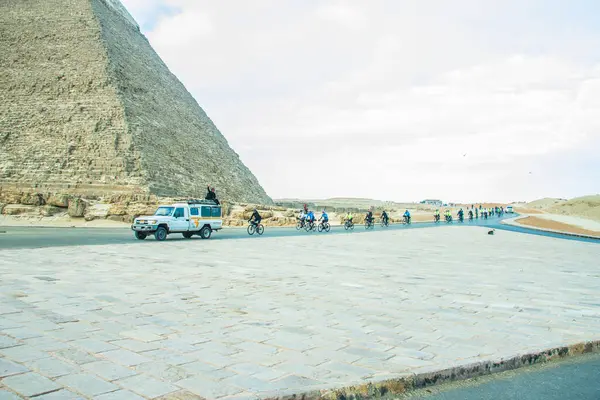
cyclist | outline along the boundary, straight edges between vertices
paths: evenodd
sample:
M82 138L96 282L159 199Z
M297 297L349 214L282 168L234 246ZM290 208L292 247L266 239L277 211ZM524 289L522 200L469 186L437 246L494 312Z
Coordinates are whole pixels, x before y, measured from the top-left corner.
M300 210L300 211L297 217L301 225L300 226L304 227L306 219L306 215L304 211L305 210Z
M468 212L469 218L471 220L473 220L473 211L471 208Z
M445 213L445 217L446 221L451 221L452 217L451 212L448 208Z
M306 216L306 221L311 224L314 224L315 220L315 216L312 210L309 210Z
M258 226L260 223L262 219L261 215L258 212L256 208L253 211L253 213L249 221L252 225Z
M434 218L436 222L440 220L440 214L439 209L436 209L434 213Z
M373 222L373 214L371 210L369 210L366 215L365 220L367 224L369 224Z
M349 210L348 212L345 219L348 224L349 225L353 225L353 216L351 212Z
M382 213L381 217L384 224L387 225L389 221L389 219L388 215L385 210Z
M318 220L323 222L323 226L326 223L328 223L328 215L325 210L322 210L322 213L320 219Z
M464 218L464 212L462 208L458 211L458 216L460 221L462 221Z
M478 220L479 216L479 209L477 208L475 208L475 216Z
M404 218L406 223L410 223L411 217L409 210L405 210L405 213L403 215Z

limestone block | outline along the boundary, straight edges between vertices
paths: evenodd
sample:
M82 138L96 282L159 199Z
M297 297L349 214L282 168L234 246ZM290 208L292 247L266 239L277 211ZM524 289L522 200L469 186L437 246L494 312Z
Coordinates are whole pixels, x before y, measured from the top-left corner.
M63 208L50 205L46 205L40 208L41 214L41 215L46 217L51 216L66 212L64 208Z
M87 204L83 199L79 198L71 198L69 199L68 210L68 215L72 217L82 217L84 216Z
M39 208L35 206L30 205L14 204L7 204L3 209L2 213L5 215L39 215Z
M111 204L108 211L107 215L117 215L121 216L127 214L127 204L119 203L115 203L117 204Z
M69 195L65 194L50 194L47 199L46 203L52 206L58 207L67 208L69 203Z
M21 204L39 206L46 204L44 197L41 193L27 193L22 196L21 200Z
M105 219L109 215L109 211L112 205L108 204L97 203L95 204L88 204L85 210L84 214L84 218L88 221L99 219Z

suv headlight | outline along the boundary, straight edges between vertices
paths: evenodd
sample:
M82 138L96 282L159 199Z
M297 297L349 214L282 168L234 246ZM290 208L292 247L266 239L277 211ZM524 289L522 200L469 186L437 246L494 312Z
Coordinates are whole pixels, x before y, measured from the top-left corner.
M157 220L148 220L148 224L153 225L157 223Z

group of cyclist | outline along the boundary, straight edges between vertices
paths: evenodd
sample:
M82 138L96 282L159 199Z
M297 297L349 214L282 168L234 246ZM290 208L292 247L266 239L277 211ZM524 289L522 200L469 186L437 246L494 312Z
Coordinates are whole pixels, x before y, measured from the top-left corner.
M306 228L307 230L314 229L319 221L320 230L322 229L329 231L329 217L325 209L322 210L320 218L317 220L313 211L308 209L306 204L299 213L297 217L298 221L297 228ZM480 218L485 219L495 216L502 216L505 212L504 207L495 207L485 208L480 205L478 208L473 205L468 209L467 213L469 220L478 219ZM263 219L255 208L249 221L251 225L258 226ZM365 214L365 226L368 228L374 226L375 218L371 209ZM353 228L354 224L352 213L349 210L344 219L346 229ZM385 210L381 212L381 222L382 226L389 226L390 218ZM411 224L411 215L409 210L406 210L403 215L403 223ZM453 218L451 211L447 208L444 213L445 221L448 223L452 222ZM462 207L457 213L458 221L463 222L466 215ZM434 213L434 222L440 222L440 212L437 208Z
M325 227L329 227L329 218L327 212L323 209L320 217L317 222L314 212L305 206L299 213L297 217L297 229L305 228L309 230L314 227L314 223L318 222ZM344 218L344 225L346 229L350 229L354 227L354 216L351 211L348 211ZM368 227L373 226L375 222L375 218L372 210L368 210L365 216L365 225ZM389 226L390 218L385 210L381 213L381 224L384 226ZM411 214L407 209L403 215L403 222L409 224L411 223Z
M497 207L483 208L480 204L479 208L475 207L472 205L470 209L468 209L468 217L470 221L481 218L485 219L493 217L494 215L498 216L502 216L505 211L503 206ZM452 212L447 208L444 214L446 223L452 222ZM458 221L463 222L464 221L465 213L462 207L457 213ZM436 209L434 213L434 222L440 222L440 214L439 209Z
M319 222L320 226L326 230L329 230L329 217L326 211L323 208L321 215L318 220L312 210L308 210L306 204L303 209L299 213L297 217L298 221L297 229L303 228L307 228L307 230L312 230L315 226L316 222Z

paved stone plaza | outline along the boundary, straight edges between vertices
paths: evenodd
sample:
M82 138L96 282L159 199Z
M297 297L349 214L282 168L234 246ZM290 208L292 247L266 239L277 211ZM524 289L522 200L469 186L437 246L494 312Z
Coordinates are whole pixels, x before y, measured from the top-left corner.
M235 240L140 242L116 246L96 246L0 251L0 399L28 398L51 399L95 398L100 399L181 398L262 397L383 380L414 372L436 370L477 361L510 357L524 352L600 339L600 245L498 231L491 237L484 228L446 227L433 229L277 238L255 238Z

